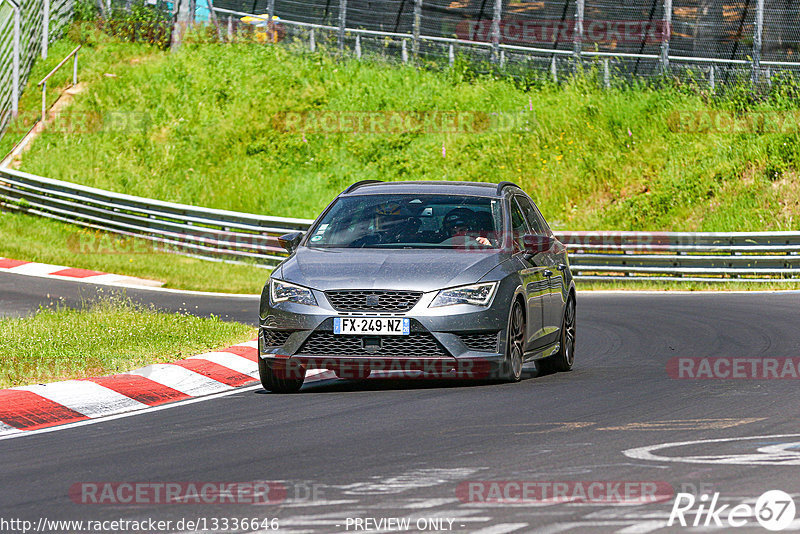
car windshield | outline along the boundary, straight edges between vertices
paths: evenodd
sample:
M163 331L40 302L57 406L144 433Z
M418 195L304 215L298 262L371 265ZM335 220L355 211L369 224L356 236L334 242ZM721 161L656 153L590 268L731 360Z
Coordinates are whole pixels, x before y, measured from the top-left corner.
M405 195L364 195L340 197L314 228L306 245L310 247L347 248L498 248L502 226L500 199L460 195Z

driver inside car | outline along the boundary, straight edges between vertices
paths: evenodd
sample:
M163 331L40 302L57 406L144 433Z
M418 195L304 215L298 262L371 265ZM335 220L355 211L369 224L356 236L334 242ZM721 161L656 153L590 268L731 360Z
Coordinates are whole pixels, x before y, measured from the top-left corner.
M452 210L445 215L442 222L442 233L444 240L452 239L458 237L468 237L473 239L482 245L492 246L491 241L486 237L474 235L475 225L475 214L471 209L459 207Z

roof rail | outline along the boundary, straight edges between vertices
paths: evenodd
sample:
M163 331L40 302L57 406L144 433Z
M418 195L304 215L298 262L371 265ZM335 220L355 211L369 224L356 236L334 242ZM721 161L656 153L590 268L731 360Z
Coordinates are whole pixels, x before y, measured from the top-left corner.
M512 182L507 181L503 181L498 184L496 192L498 194L500 194L505 187L516 187L521 189L518 185Z
M383 181L379 180L363 180L355 183L349 186L343 193L345 194L351 192L361 186L374 183L383 183Z

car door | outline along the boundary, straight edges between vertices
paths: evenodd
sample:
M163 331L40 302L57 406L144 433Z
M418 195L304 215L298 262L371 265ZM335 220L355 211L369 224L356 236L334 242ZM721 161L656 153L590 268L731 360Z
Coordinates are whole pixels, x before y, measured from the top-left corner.
M549 299L547 281L543 273L544 267L540 263L542 258L537 258L540 254L531 257L524 252L523 236L531 232L527 220L515 198L517 196L512 194L509 198L509 208L514 254L520 266L519 274L522 282L526 301L527 332L526 345L526 350L533 350L545 344L543 339L544 333L543 311L545 299Z
M553 250L536 255L536 260L542 268L543 279L545 284L546 296L542 298L543 320L542 341L547 344L557 341L561 325L563 276L563 272L559 267L558 255ZM524 195L515 195L529 226L534 234L552 236L552 232L549 228L538 210L529 198Z

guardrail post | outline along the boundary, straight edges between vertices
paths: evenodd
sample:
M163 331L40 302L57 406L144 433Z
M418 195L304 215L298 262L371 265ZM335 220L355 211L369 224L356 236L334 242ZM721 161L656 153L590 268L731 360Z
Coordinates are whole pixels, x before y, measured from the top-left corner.
M667 73L669 66L669 53L671 33L671 22L673 6L672 5L672 0L664 0L664 7L663 26L661 34L661 50L660 65L662 74Z
M340 53L342 53L344 49L345 33L346 16L347 0L339 0L339 11L338 44L338 48Z
M42 33L42 46L41 55L42 59L46 59L48 54L49 34L50 3L50 0L43 0L43 10Z
M584 33L584 16L585 0L577 0L575 19L575 26L573 34L573 49L576 65L580 64L581 61L582 45Z
M451 68L454 64L455 58L454 52L454 48L453 44L450 44L448 53L449 65Z
M757 8L755 26L752 55L752 80L753 84L758 83L761 57L763 27L764 7L764 0L757 0Z
M316 45L315 44L315 31L313 27L312 27L310 31L309 42L309 48L311 52L315 52Z
M228 16L227 25L227 29L228 41L232 41L233 37L233 31L232 16L230 15Z
M499 61L500 24L501 26L502 8L502 0L494 0L493 17L491 27L491 38L492 48L491 59L494 63Z
M553 82L557 83L558 82L557 69L556 59L555 55L553 55L551 60L551 64L550 68L552 77L553 78Z
M412 53L415 61L419 53L420 28L421 24L421 20L422 0L414 0L414 10L412 34Z
M362 54L361 47L361 41L360 34L356 34L355 45L355 52L356 58L360 59Z
M606 89L610 89L610 78L609 59L605 58L603 62L603 82Z
M408 62L407 40L405 39L402 40L401 49L401 57L402 61L404 64Z

